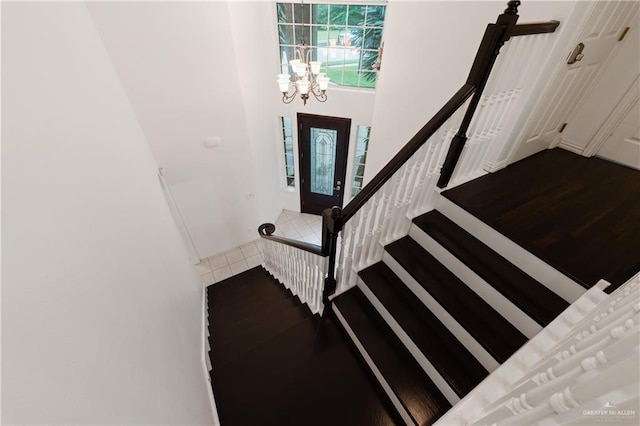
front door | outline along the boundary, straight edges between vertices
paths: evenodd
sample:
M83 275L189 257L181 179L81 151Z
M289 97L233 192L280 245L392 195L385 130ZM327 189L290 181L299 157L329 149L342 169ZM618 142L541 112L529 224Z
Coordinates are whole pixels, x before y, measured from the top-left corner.
M301 213L320 214L325 209L335 206L342 207L346 170L349 135L351 123L350 119L305 114L299 113L298 118L301 185Z

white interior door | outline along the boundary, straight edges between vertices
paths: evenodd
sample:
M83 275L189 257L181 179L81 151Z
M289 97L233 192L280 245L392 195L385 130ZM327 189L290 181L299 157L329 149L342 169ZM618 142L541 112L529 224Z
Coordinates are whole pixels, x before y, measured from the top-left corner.
M637 2L597 2L591 4L593 8L576 38L576 43L584 43L581 59L571 64L566 63L575 45L568 47L566 57L538 102L529 122L525 125L524 138L512 157L513 162L558 143L563 124L569 122L594 88L603 72L604 67L616 54L620 48L619 38L626 28L636 24L639 7Z
M633 97L638 97L638 80L640 76L640 47L638 43L640 39L640 22L635 22L622 41L616 55L608 64L597 84L591 92L579 106L562 133L559 145L564 148L586 156L590 156L598 152L601 147L621 121L634 101L630 96L634 92Z
M640 170L640 104L637 99L634 104L625 117L606 141L602 148L598 151L597 156Z

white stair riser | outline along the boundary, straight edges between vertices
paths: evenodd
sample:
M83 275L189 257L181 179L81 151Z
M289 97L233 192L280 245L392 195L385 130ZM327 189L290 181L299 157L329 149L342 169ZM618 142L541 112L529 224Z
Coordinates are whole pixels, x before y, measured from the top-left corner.
M445 326L489 372L494 370L500 365L445 309L386 251L385 251L383 257L383 261L405 284Z
M419 227L414 224L410 230L409 235L450 271L454 273L455 275L521 332L530 339L538 333L542 328L539 324L532 319L493 287L427 234Z
M461 400L455 392L447 383L437 370L425 356L387 310L385 309L383 305L360 278L358 280L358 286L370 302L412 355L425 372L451 404L454 405Z
M380 384L398 412L406 424L413 426L415 425L410 415L394 393L390 386L369 355L364 347L358 339L354 332L351 328L348 323L335 304L332 304L332 310L344 329L345 330L372 372Z

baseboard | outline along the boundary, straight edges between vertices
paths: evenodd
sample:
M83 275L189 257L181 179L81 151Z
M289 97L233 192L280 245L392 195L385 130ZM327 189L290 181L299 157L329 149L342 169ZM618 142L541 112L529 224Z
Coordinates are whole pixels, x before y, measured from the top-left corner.
M562 139L561 139L557 145L559 147L568 151L581 155L583 155L585 148L584 146L578 145L566 140Z

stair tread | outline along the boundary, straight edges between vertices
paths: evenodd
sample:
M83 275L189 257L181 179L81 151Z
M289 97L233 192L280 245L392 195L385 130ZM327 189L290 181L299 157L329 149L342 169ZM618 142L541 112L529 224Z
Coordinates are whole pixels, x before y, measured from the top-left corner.
M250 327L264 322L279 315L286 310L300 306L301 303L297 297L287 297L268 302L264 305L241 316L235 315L215 318L216 327L210 327L211 334L215 342L221 342L237 333L240 330L245 330Z
M358 287L354 287L333 300L333 302L345 319L370 357L402 404L418 425L428 425L434 422L452 406L450 404L416 361L406 349L393 332L375 310Z
M385 263L379 262L364 270L359 273L366 286L370 289L391 315L425 356L438 371L456 393L461 398L469 392L486 377L489 373L457 339L393 272Z
M211 284L206 287L209 294L215 295L232 293L232 292L240 290L247 286L255 285L255 279L268 278L272 278L266 270L261 266L257 266L241 273L230 277L219 282Z
M445 267L441 264L421 246L410 237L405 237L385 247L386 251L469 333L473 336L478 343L501 364L528 340L525 336Z
M269 320L250 323L243 329L236 329L236 333L220 341L213 338L216 334L215 329L219 325L211 324L211 336L209 336L209 342L212 349L212 365L218 366L222 365L240 355L247 352L291 328L312 315L310 309L305 305L300 305L279 313Z
M224 298L237 297L244 295L250 294L256 289L270 284L274 282L274 278L265 270L260 266L252 269L226 279L218 283L207 286L207 292L209 301L214 303Z
M318 325L319 317L312 316L249 351L231 359L221 368L214 367L211 372L212 386L221 423L225 425L281 424L289 409L283 402L291 399L295 392L295 382L305 371L305 365L310 357L314 347L313 343ZM212 365L214 364L212 352Z
M230 426L261 425L371 425L390 426L395 423L391 414L367 376L360 368L358 361L332 320L312 316L292 328L233 360L210 374L221 424Z
M277 283L274 282L269 285L274 288L256 288L254 292L241 296L225 297L227 303L221 303L210 305L210 320L218 320L222 318L228 321L232 321L246 317L254 312L258 312L271 303L274 302L287 299L296 299L292 302L298 303L298 299L289 291L285 289Z
M568 302L521 270L438 211L434 210L413 219L414 223L455 256L472 270L543 327L547 325L569 306Z

